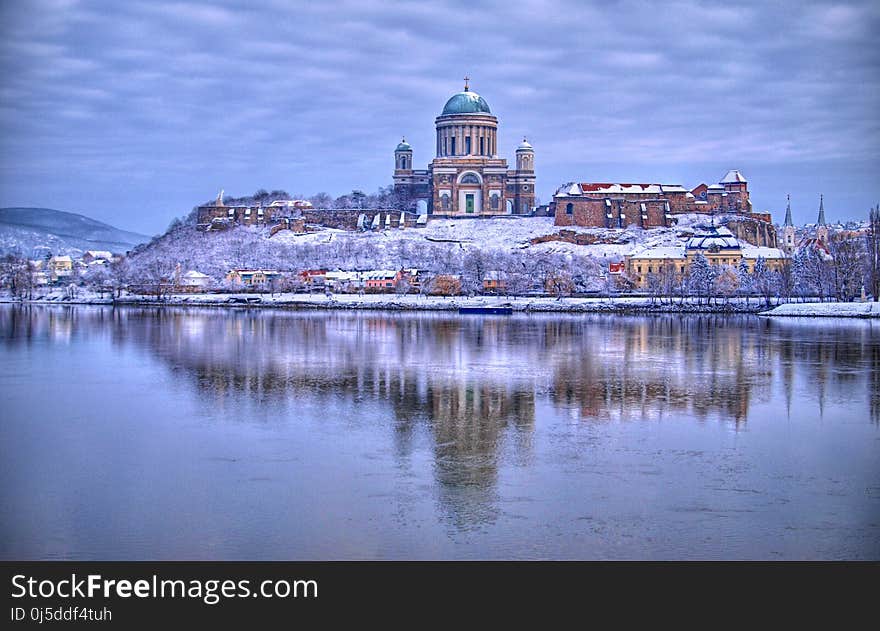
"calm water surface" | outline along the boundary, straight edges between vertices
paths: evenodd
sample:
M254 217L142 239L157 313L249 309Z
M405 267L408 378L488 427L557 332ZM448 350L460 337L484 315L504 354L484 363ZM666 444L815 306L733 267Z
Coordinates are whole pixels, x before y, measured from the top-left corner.
M0 557L22 559L478 559L491 558L676 559L880 559L880 323L865 321L789 320L707 316L541 316L485 317L421 314L1 306L0 311L0 536Z

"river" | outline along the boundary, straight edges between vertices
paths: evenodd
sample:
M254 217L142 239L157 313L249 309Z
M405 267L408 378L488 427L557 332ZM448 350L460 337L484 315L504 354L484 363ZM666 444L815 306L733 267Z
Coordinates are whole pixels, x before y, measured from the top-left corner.
M0 306L0 434L4 451L0 471L0 558L17 559L880 559L880 324L865 320L771 319L748 316L656 316L572 315L459 316L447 313L338 312L229 309L12 306Z

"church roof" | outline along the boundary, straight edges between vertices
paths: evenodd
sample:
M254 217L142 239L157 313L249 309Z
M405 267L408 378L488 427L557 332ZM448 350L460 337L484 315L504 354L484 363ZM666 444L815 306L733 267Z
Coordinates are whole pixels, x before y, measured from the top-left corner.
M689 250L706 250L711 248L726 249L740 249L740 243L728 228L723 227L705 229L688 239L685 246Z
M411 145L403 138L396 148L396 151L411 151L412 149Z
M785 218L783 226L793 226L792 216L791 212L790 203L790 196L787 196L787 204Z
M492 114L487 102L478 94L467 89L454 95L446 102L441 115L470 114L481 114L479 113Z

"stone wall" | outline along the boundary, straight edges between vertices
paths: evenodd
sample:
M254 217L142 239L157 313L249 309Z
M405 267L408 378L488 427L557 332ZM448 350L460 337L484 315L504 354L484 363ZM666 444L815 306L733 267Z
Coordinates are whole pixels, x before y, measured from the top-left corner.
M772 223L746 215L741 217L726 217L719 222L726 227L739 239L754 245L759 246L774 248L778 247L776 228Z
M248 225L269 225L274 223L275 213L281 209L274 207L242 206L227 206L209 205L199 207L197 222L200 227L207 228L216 220L221 220L227 224Z
M669 225L666 215L666 204L668 200L653 198L649 195L639 196L635 199L570 197L558 200L555 211L555 226L574 226L612 228L624 228L634 225L645 228L664 227ZM567 212L570 203L572 212Z
M362 213L365 217L364 227L370 228L375 215L380 214L380 228L387 228L387 219L390 214L392 228L399 228L401 211L397 210L336 209L307 209L302 211L302 218L306 224L315 224L327 227L353 231L358 229L357 222ZM404 227L417 227L418 213L406 212Z

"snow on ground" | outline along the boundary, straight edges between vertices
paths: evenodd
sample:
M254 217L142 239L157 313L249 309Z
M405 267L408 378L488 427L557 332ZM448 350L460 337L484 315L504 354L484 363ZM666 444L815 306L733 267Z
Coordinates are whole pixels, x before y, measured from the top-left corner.
M628 312L753 313L759 310L759 305L753 300L748 304L741 300L734 300L727 304L709 305L687 301L683 304L662 305L644 297L576 298L481 296L470 298L462 296L449 297L433 296L377 294L336 294L332 295L299 293L277 293L271 294L177 294L169 296L158 302L154 296L126 295L115 304L128 306L149 305L176 306L263 307L335 309L419 310L432 311L456 311L461 307L509 307L516 312ZM110 305L114 303L110 298L88 290L79 290L74 298L67 298L63 291L56 290L30 302L41 304L56 304L60 305L81 304ZM6 296L0 296L0 302L17 302Z
M859 318L880 318L880 303L873 302L791 303L780 305L768 311L754 298L747 302L741 298L714 305L697 304L691 299L680 305L677 298L672 305L662 305L646 297L617 296L610 299L606 297L578 298L482 296L469 298L462 296L447 297L435 296L378 294L311 294L307 293L245 294L174 294L159 302L152 296L125 294L116 304L128 305L209 306L240 306L345 309L434 310L455 310L463 306L510 306L514 311L609 312L644 311L649 312L744 312L770 316L834 317ZM29 302L40 304L78 304L113 305L109 292L103 294L80 287L73 298L66 297L66 290L55 288ZM21 302L5 294L1 294L0 303Z
M369 242L381 248L398 243L448 243L452 246L508 251L527 249L533 252L540 252L587 255L619 259L635 250L658 246L673 246L681 241L676 236L679 230L688 228L695 223L707 221L703 215L682 215L676 227L645 230L640 228L620 229L590 228L574 226L555 226L553 217L501 217L493 218L433 219L423 228L399 228L362 232L347 231L327 228L315 232L298 235L289 231L280 231L271 239L288 244L327 244L339 239L352 243ZM534 238L557 234L561 231L592 235L607 243L580 245L564 241L549 241L531 245Z
M832 303L792 303L781 305L760 315L775 316L827 317L849 317L876 318L880 317L880 303L874 302L854 302L848 303L834 302Z

